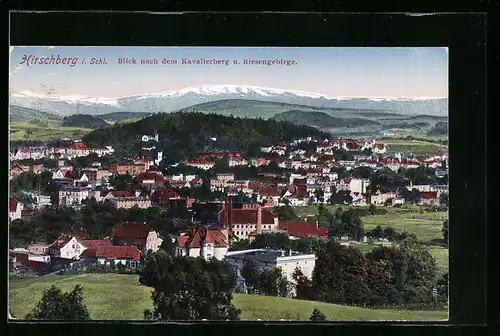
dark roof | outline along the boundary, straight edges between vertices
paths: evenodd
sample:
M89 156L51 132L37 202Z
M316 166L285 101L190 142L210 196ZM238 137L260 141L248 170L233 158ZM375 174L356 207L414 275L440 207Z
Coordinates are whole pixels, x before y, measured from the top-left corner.
M130 259L134 259L138 261L140 260L140 250L135 246L98 246L95 255L99 258Z
M145 223L129 222L119 224L114 231L114 239L127 238L131 238L146 239L150 231L155 231L149 225Z
M318 229L318 225L317 222L288 221L279 221L279 228L287 230L289 235L296 237L313 236L319 237L323 237L328 236L328 230Z
M247 224L251 223L257 225L258 209L232 209L231 216L231 220L232 224ZM262 224L274 224L274 219L278 217L272 210L266 208L262 208ZM228 210L224 208L219 214L219 223L226 225L225 219L225 215Z

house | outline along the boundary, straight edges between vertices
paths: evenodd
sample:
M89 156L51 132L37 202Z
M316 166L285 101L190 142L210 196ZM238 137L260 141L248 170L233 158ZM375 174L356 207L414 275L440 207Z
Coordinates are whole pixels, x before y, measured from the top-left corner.
M113 207L117 209L129 209L135 207L146 209L150 207L151 207L151 201L149 198L145 197L114 197L109 200Z
M22 268L31 270L37 272L46 273L51 269L50 260L50 256L44 255L37 255L31 254L28 250L20 249L15 249L10 251L9 252L9 257L12 262L14 268Z
M65 259L72 259L79 258L82 252L87 248L77 239L73 236L68 234L63 234L49 246L49 254L54 257Z
M83 245L87 248L81 255L83 257L89 258L96 257L97 248L103 246L113 246L113 242L111 238L104 238L106 239L98 240L83 240L81 241Z
M102 199L103 201L110 200L115 198L126 197L133 197L133 195L130 191L126 190L110 190Z
M110 173L120 175L131 174L129 175L135 176L146 172L148 167L146 163L121 164L118 164L114 163L116 164L111 164L110 169L109 168Z
M17 219L20 219L22 216L23 205L14 197L10 197L9 200L9 216L11 221L13 221Z
M151 196L151 203L153 206L162 207L164 208L169 206L170 205L172 200L175 200L180 199L180 193L178 190L171 188L160 188L155 190L154 190Z
M162 240L157 233L152 227L145 223L129 222L125 222L118 225L114 230L114 236L113 240L116 245L134 245L146 251L151 250L155 252L158 250L162 242Z
M232 204L225 205L224 209L219 213L218 218L219 223L226 229L233 233L231 234L238 239L249 239L258 234L269 232L275 232L278 228L278 215L270 208L266 208L257 203L255 204L243 204L241 208L233 208Z
M66 187L68 188L63 188L59 190L59 205L68 206L77 206L81 205L83 200L88 199L89 195L89 189L80 187Z
M396 193L392 192L385 192L383 193L379 191L377 191L369 196L369 203L375 205L380 204L384 204L389 200L396 198Z
M36 243L37 244L32 244L28 246L28 249L31 254L38 255L46 255L49 253L49 249L50 245L46 244Z
M439 204L439 200L437 194L439 192L435 191L422 191L424 192L420 192L420 199L419 204L422 205L435 205Z
M279 221L279 229L286 230L289 236L293 238L299 238L308 236L320 238L328 238L328 230L324 229L318 229L318 221L313 222L295 221Z
M228 230L218 230L208 229L205 227L200 225L186 233L182 234L175 239L176 251L176 255L178 256L201 257L208 260L213 257L219 260L223 259L227 252L229 247L229 243Z
M109 266L112 262L116 265L121 264L130 269L137 269L141 259L141 252L137 246L98 246L95 251L95 259L98 264Z
M150 185L159 185L157 186L163 185L165 179L161 172L149 171L147 172L138 174L134 179L134 181L137 185L141 186Z
M195 167L200 169L207 170L208 170L214 167L215 165L215 161L211 161L207 160L204 158L197 158L199 159L185 161L184 164Z

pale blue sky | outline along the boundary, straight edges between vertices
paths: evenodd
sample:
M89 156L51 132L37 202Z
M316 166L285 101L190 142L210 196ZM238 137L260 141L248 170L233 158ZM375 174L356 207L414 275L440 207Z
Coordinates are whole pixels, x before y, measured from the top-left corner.
M330 96L385 97L448 97L448 52L443 47L421 48L271 48L155 47L16 47L11 51L10 92L17 92L27 90L43 92L50 89L55 94L76 94L105 97L116 97L181 89L190 85L213 84L252 85L265 87L313 92ZM297 66L232 65L228 66L216 65L118 65L117 60L122 57L141 59L197 59L201 58L212 59L287 59L297 61ZM78 64L73 67L66 65L19 65L24 55L72 57L85 58L88 64ZM106 57L108 65L88 65L92 57L98 58Z

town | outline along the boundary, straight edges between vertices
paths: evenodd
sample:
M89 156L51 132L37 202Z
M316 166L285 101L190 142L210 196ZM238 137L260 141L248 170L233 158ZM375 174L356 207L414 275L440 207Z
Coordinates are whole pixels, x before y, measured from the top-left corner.
M9 202L10 226L10 269L13 274L47 274L55 272L62 274L117 267L124 272L138 272L147 261L148 254L163 250L169 251L173 257L200 257L208 261L214 258L229 263L236 271L238 292L250 293L258 287L248 275L250 264L262 270L280 269L280 276L288 283L297 285L297 271L312 283L317 259L314 249L296 248L308 239L325 242L332 240L343 246L391 246L399 233L393 233L391 238L380 226L368 232L345 222L337 228L335 220L321 220L322 216L342 218L342 211L332 216L326 209L332 205L350 209L367 209L373 213L389 208L416 207L423 211L442 211L448 207L448 156L446 150L437 151L432 155L417 156L410 153L388 153L388 146L376 140L302 138L260 147L260 157L245 157L239 152L220 151L198 152L195 159L182 161L160 169L163 153L145 145L160 142L160 134L138 134L136 141L144 143L144 156L110 160L115 153L111 144L102 148L88 148L83 140L62 139L66 147L18 147L10 153L11 196ZM117 216L109 220L110 229L96 228L84 220L53 233L53 241L48 234L32 233L31 220L54 215L53 221L64 221L54 211L88 212L100 207L119 212L155 211L174 223L167 229L158 224L159 219L122 220ZM319 208L319 215L311 214L299 217L300 209ZM286 236L290 244L272 243L272 236ZM301 295L292 284L286 296L296 297ZM182 224L174 224L181 217Z

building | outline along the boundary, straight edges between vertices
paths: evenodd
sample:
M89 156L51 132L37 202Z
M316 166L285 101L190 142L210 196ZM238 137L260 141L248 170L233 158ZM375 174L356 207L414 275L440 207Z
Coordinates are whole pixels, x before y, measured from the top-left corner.
M104 238L106 239L98 240L83 240L81 241L83 245L87 248L82 254L81 256L84 257L89 258L96 257L97 248L103 246L113 246L113 240L109 238Z
M134 245L146 251L151 250L155 252L158 250L162 242L162 240L157 233L152 227L145 223L129 222L124 222L117 226L114 230L114 236L113 240L116 245Z
M54 257L65 259L70 259L79 258L81 254L86 248L81 242L73 236L68 234L62 234L58 239L49 246L49 254Z
M223 259L227 252L229 247L229 243L228 230L212 230L200 225L188 232L181 235L175 238L176 254L178 256L201 257L207 260L213 257L219 260Z
M422 205L437 205L439 204L439 200L437 195L437 191L422 191L424 192L420 192L420 199L419 204Z
M240 270L246 262L254 261L259 265L262 270L269 269L273 267L277 267L281 268L283 274L289 281L293 282L293 274L298 267L307 278L312 279L312 275L315 265L316 258L315 254L303 254L293 251L258 249L252 249L254 250L233 251L226 253L225 261L234 266Z
M275 232L278 228L278 215L270 208L266 208L257 203L251 204L242 204L241 208L233 207L231 202L226 201L224 209L219 213L218 220L221 225L230 232L230 236L239 239L252 239L255 235L268 232Z
M204 158L197 158L199 159L185 161L184 164L195 167L200 169L207 170L208 170L214 167L215 165L215 161L210 161Z
M98 264L109 266L112 262L116 265L121 264L130 269L136 269L140 263L141 257L141 252L137 246L97 246L95 253L95 259Z
M308 237L306 236L321 238L323 239L328 238L328 229L319 229L318 225L318 221L313 222L297 221L280 221L278 228L282 230L286 230L290 238L295 238Z
M83 200L88 199L89 195L89 189L85 188L79 188L70 187L64 188L59 190L59 205L68 206L77 206L81 205Z
M109 199L110 203L117 209L129 209L135 207L146 209L150 207L151 207L151 201L149 198L145 197L114 197Z
M9 200L9 216L11 221L13 221L17 219L20 219L22 216L23 205L14 197L10 197Z
M28 246L28 249L31 254L38 255L45 255L49 254L49 249L50 245L46 244L36 243L38 244L32 244Z
M111 164L109 171L113 174L123 175L128 174L135 176L146 172L148 168L146 163L142 163L124 164Z

